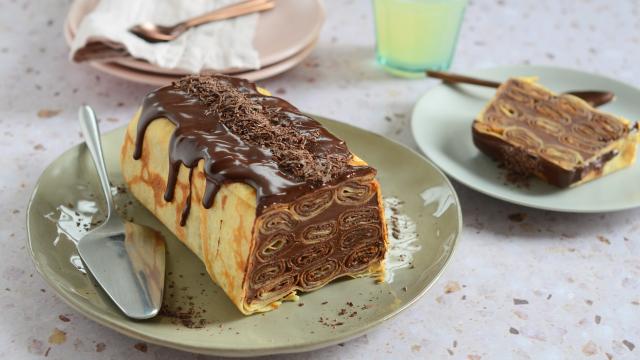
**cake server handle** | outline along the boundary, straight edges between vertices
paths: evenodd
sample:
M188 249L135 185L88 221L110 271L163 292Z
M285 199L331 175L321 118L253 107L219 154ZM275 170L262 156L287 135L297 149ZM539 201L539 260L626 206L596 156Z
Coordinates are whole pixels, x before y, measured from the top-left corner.
M91 107L87 105L82 105L79 110L79 118L83 133L88 135L85 139L86 144L92 156L99 177L101 188L104 194L107 208L107 217L110 217L114 208L110 184L100 142L100 134L95 113Z

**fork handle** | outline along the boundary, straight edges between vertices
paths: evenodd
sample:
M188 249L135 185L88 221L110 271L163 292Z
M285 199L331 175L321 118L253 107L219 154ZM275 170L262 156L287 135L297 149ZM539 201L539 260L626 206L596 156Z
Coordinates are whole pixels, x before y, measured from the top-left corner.
M181 23L180 26L186 29L213 21L227 19L273 8L275 5L273 1L269 0L247 0L211 11L211 12L192 18Z
M104 160L98 124L95 114L92 108L86 104L79 108L79 117L80 123L85 140L87 146L91 155L99 177L102 190L104 194L107 208L107 216L109 217L113 209L113 200L105 162Z
M488 80L470 77L446 72L432 71L429 70L425 72L428 77L437 78L449 83L464 83L477 85L482 86L497 88L501 85L501 83Z

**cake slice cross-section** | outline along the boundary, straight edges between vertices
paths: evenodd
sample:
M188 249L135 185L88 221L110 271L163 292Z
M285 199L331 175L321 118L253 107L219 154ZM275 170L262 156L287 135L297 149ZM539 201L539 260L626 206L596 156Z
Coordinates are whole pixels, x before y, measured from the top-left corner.
M284 300L295 299L297 291L314 291L339 277L381 276L384 271L384 260L387 248L386 227L379 184L375 178L376 170L352 153L344 142L284 100L267 94L248 81L220 75L187 77L147 95L140 110L128 126L121 153L121 168L130 192L190 249L200 258L212 280L219 285L243 314L273 310Z
M577 185L606 175L629 166L634 163L636 156L636 148L640 138L638 134L638 125L626 119L597 110L581 99L567 94L556 94L538 84L530 78L512 78L501 84L495 95L473 122L472 129L473 142L479 150L501 163L510 173L520 176L535 176L553 185L564 188Z

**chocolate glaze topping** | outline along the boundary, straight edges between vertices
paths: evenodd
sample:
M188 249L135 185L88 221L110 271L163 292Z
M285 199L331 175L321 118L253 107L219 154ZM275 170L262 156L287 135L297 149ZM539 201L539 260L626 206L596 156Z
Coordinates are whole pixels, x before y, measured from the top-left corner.
M305 115L283 99L260 94L254 84L244 80L220 75L190 76L148 94L144 100L136 137L134 159L141 158L145 131L151 122L159 118L166 118L176 126L170 141L169 157L170 165L164 199L172 202L180 164L192 169L203 159L206 182L203 207L210 208L221 185L228 182L242 182L256 188L258 216L265 208L275 203L289 202L316 188L337 183L352 177L376 172L373 168L366 166L353 166L349 164L352 156L345 143L327 131L316 121ZM188 215L190 202L188 200L180 223L185 224Z

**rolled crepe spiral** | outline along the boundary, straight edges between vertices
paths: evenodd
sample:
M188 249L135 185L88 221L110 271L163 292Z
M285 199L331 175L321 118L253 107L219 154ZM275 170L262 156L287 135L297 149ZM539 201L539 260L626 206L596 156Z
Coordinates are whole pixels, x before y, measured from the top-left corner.
M346 233L341 237L340 244L341 248L346 250L354 248L356 246L376 241L379 237L380 231L379 227L375 225L367 225L350 231Z
M270 234L279 231L292 231L295 226L297 222L288 211L284 210L275 210L264 216L264 219L260 231L264 234Z
M522 88L523 82L515 81L513 87L511 87L510 92L522 94L523 95L538 101L544 101L552 99L551 95L543 90L536 87L528 87L526 90Z
M332 247L330 243L325 242L314 246L308 247L304 249L302 253L298 254L294 257L291 260L292 265L298 268L302 268L306 267L320 259L327 257L332 251Z
M314 216L320 213L330 206L332 202L333 198L333 190L328 189L319 193L316 193L311 195L305 196L298 200L292 207L293 211L298 215L303 218L309 218Z
M570 166L568 167L574 166L582 162L582 156L577 152L569 148L551 145L547 145L542 149L540 150L540 154L544 157L548 159L559 163L563 163Z
M554 119L566 125L571 124L572 120L571 116L561 111L555 109L544 103L536 103L535 108L537 112L544 116Z
M263 242L259 249L257 254L261 260L265 260L270 258L278 253L284 251L292 242L293 244L294 236L290 233L276 233Z
M626 126L620 121L616 121L610 117L598 114L596 114L590 119L589 124L594 130L598 134L600 141L610 141L618 138L624 134L627 130Z
M364 184L354 181L350 181L341 186L338 190L336 195L336 199L338 203L349 205L355 205L363 203L369 200L373 194L373 190L370 182Z
M567 145L567 146L580 151L591 154L598 152L601 146L598 142L592 140L581 136L575 133L570 135L563 135L558 138L560 142Z
M597 143L606 143L610 134L607 134L606 130L602 126L595 123L588 123L574 124L571 129L572 135L579 138L585 142L595 145L600 145Z
M521 112L515 107L513 105L506 101L498 101L497 103L497 107L502 114L510 118L515 118L521 115Z
M537 117L531 117L527 119L527 123L531 126L539 129L551 135L556 136L565 132L564 128L562 125L545 118L535 116Z
M534 106L536 99L527 95L527 94L522 91L518 89L511 89L505 92L504 96L517 103L530 108Z
M308 226L302 233L302 242L307 243L314 243L318 242L325 241L331 238L336 235L338 228L335 220L325 222Z
M512 123L511 119L501 116L495 108L491 108L487 113L485 113L483 117L486 122L495 126L508 126L512 124Z
M533 149L537 150L543 146L543 141L529 131L525 129L516 127L512 127L506 129L503 134L504 137L514 143L526 149Z
M300 279L300 284L306 289L312 289L323 285L332 279L336 274L339 269L339 263L334 259L329 259L303 272Z
M586 108L579 106L576 102L578 101L566 96L562 96L557 99L557 105L562 112L573 118L579 117L583 118L589 116L589 113Z
M286 266L284 260L279 260L279 261L268 263L262 266L255 271L252 277L251 284L252 288L259 288L269 283L271 283L286 272Z
M260 289L257 293L257 297L261 300L266 300L271 298L278 297L284 293L289 292L296 283L296 277L292 275L281 278L272 283Z
M348 229L352 228L356 226L369 224L374 223L378 223L378 219L379 215L377 209L373 207L363 207L363 208L347 210L339 216L339 222L340 228L344 229Z
M374 244L360 246L353 250L345 259L344 266L350 271L358 271L363 269L367 266L374 260L378 257L379 247Z

